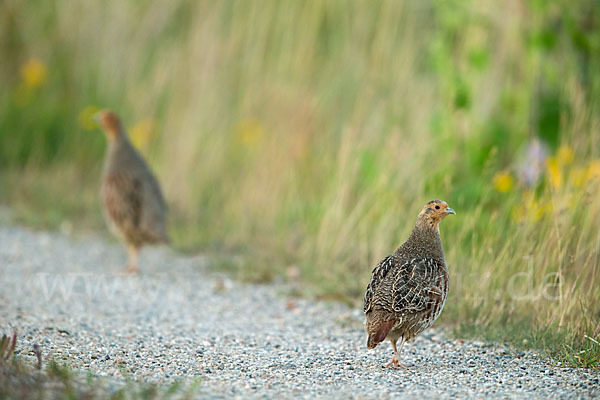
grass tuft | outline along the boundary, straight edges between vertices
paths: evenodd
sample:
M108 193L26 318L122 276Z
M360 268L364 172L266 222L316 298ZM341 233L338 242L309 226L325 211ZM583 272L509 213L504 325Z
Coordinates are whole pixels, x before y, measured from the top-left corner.
M563 344L563 350L560 359L563 363L574 367L593 368L600 368L600 341L585 335L584 338L588 341L575 348L572 346L567 344Z

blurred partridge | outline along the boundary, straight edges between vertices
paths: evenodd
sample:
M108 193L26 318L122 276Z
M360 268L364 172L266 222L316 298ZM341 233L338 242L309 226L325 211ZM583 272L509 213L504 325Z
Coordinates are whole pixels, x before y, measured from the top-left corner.
M419 214L411 235L393 254L385 258L373 269L371 280L367 287L364 302L364 312L366 316L367 348L372 349L385 340L390 340L394 351L393 359L385 366L401 367L397 342L401 338L400 347L431 326L441 313L448 295L449 279L438 225L447 215L456 213L445 201L433 200L426 204Z
M131 274L139 271L137 258L139 250L143 245L169 242L165 227L167 207L158 182L142 157L135 149L130 142L118 116L111 111L105 110L96 114L96 119L104 130L108 141L108 147L105 158L101 187L101 199L106 220L111 230L123 239L127 245L129 252L129 263L126 271Z

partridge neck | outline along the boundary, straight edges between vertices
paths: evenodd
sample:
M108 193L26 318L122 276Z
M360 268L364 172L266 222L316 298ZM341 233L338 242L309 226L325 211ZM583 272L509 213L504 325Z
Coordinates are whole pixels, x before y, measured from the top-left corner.
M414 227L410 236L402 246L396 251L400 253L408 253L420 257L430 257L440 261L444 261L444 254L439 229L437 225L434 226L426 221L418 220Z

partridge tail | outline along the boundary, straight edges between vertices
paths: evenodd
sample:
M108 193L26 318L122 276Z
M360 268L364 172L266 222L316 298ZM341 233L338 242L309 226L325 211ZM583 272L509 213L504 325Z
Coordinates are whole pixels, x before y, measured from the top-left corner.
M374 333L369 333L367 341L367 348L372 349L376 347L379 343L383 342L392 328L394 324L395 320L391 320L382 322Z

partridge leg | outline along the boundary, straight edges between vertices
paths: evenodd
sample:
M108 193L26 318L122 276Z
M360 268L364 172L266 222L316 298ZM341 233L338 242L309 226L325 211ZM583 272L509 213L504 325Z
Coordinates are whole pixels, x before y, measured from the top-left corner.
M393 346L394 354L391 361L387 363L384 367L385 368L391 367L396 368L400 368L407 369L406 367L399 362L399 351L401 351L402 346L404 342L404 338L402 338L400 346L400 350L398 350L396 345L397 341L398 340L391 340L392 346Z
M138 251L137 247L133 246L129 245L131 246L128 246L129 254L129 262L128 266L125 271L126 273L131 274L135 274L139 273L138 262Z

